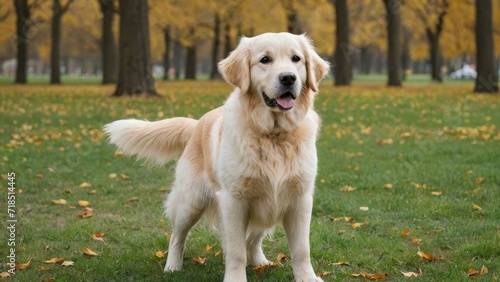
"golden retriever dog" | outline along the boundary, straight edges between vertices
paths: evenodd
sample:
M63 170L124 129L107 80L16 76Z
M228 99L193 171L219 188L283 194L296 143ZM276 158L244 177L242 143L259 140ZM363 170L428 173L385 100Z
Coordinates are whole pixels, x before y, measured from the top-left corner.
M246 268L247 262L256 266L270 264L262 250L262 240L278 223L284 227L290 248L291 260L295 281L323 281L315 273L311 264L309 238L315 179L317 172L316 141L321 120L313 108L313 102L318 90L319 81L329 72L329 64L318 56L306 35L294 35L287 33L268 33L249 38L243 37L235 50L217 66L225 80L236 87L223 106L209 112L198 120L187 118L174 118L153 122L129 119L116 121L106 125L105 130L112 142L127 154L161 165L180 155L176 165L174 183L165 204L172 230L165 272L182 270L185 242L189 231L204 214L220 233L225 261L225 272L224 281L246 281Z

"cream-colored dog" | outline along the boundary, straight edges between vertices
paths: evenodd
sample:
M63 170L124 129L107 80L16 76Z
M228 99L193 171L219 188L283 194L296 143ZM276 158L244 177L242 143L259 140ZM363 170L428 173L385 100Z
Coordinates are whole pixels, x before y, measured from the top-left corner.
M185 242L189 231L204 213L220 232L225 260L225 281L246 281L246 260L255 266L269 264L262 250L262 240L278 223L283 225L289 242L293 272L296 281L322 281L315 275L310 259L309 236L315 178L317 173L317 156L315 144L321 120L313 109L313 101L317 92L319 81L329 72L329 64L318 56L306 36L286 33L267 33L251 38L242 38L237 48L225 59L219 63L219 68L226 81L236 87L223 106L207 113L199 121L187 118L174 118L153 122L134 120L119 120L104 126L111 142L125 152L160 165L181 154L176 166L175 181L166 201L166 211L173 229L165 271L176 271L182 269Z

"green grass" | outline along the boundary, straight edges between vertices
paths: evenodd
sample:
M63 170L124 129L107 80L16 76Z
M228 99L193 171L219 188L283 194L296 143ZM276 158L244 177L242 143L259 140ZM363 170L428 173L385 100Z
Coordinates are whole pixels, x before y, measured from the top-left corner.
M312 259L316 272L331 272L323 280L356 281L363 279L351 277L351 273L387 273L390 281L409 281L400 272L423 271L419 281L470 281L466 274L469 269L487 266L489 273L477 280L490 281L500 276L500 219L499 210L500 188L500 97L474 96L469 85L452 85L442 86L422 84L395 89L361 83L350 88L333 88L330 81L323 84L315 105L324 122L318 143L319 167L311 236ZM109 146L101 131L103 124L122 118L136 118L153 120L175 116L192 116L197 118L207 111L222 104L231 88L222 82L161 82L157 88L166 98L162 100L137 98L114 99L109 97L113 90L112 86L0 86L0 171L3 176L0 184L1 222L6 226L7 173L14 171L16 176L18 222L16 232L17 262L32 260L28 269L16 271L15 281L40 281L51 277L59 281L222 281L224 269L222 258L214 254L221 249L217 236L203 223L194 228L188 241L183 272L171 274L162 273L165 260L155 257L156 250L167 251L169 226L163 214L164 188L172 182L173 164L154 169L144 167L132 158L112 155L116 148ZM283 267L256 274L249 265L247 272L250 281L291 281L293 277L290 265L286 262ZM266 240L264 246L267 257L274 261L279 253L289 254L283 230L279 227L271 240ZM88 200L95 211L94 217L87 219L77 218L79 200ZM2 228L0 232L0 261L6 261L8 229ZM74 262L74 266L66 267L42 263L54 256ZM434 262L427 262L416 255L418 250L444 258ZM89 235L105 231L105 243L93 241ZM208 257L208 265L190 263L194 256ZM89 248L98 253L98 258L82 255L82 248ZM52 200L63 198L67 205L53 205ZM344 186L356 187L352 192L339 191ZM412 244L411 238L421 238L421 245ZM331 265L339 261L347 261L349 266ZM82 182L91 183L91 188L79 188ZM411 230L408 236L399 236L404 229ZM349 226L354 222L363 224L358 229ZM39 266L51 267L49 271L36 270ZM333 219L353 217L353 222ZM108 177L111 172L119 175L114 180ZM481 211L473 210L473 204L483 207ZM131 178L127 180L120 178L121 172ZM216 245L206 252L206 244ZM434 196L431 192L442 192L442 196ZM2 262L0 272L8 269ZM384 184L392 184L392 188L384 188ZM139 201L127 201L136 196Z

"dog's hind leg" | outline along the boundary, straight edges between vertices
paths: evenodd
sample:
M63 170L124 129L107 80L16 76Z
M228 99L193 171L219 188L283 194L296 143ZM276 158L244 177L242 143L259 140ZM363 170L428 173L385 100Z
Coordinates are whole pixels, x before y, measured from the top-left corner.
M195 225L202 215L207 205L206 199L203 199L202 192L203 187L195 187L197 184L194 179L190 181L187 181L189 186L187 187L183 185L174 185L174 186L166 201L166 208L172 229L172 234L170 240L167 261L164 272L182 270L184 248L187 236L191 228ZM179 180L174 184L179 184Z
M270 263L265 256L262 249L262 242L266 234L265 230L259 229L257 230L253 230L248 234L247 241L247 251L248 259L251 264L255 266L265 265Z

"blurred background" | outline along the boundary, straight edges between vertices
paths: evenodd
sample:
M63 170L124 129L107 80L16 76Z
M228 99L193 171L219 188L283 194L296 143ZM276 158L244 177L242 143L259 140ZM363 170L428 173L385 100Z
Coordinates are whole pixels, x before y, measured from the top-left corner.
M235 48L240 36L253 36L265 32L287 31L298 34L307 33L314 42L318 53L332 62L333 68L345 64L335 59L335 54L340 52L348 64L349 80L361 76L384 74L388 73L388 56L390 52L396 52L402 80L412 75L438 82L444 79L476 79L476 2L471 0L362 0L358 1L312 0L241 0L237 1L163 0L143 0L149 7L147 14L149 41L152 75L158 79L200 79L219 78L215 64ZM106 83L115 83L118 78L119 61L120 5L130 0L0 0L0 55L1 77L4 82L26 83L23 77L48 79L51 69L58 68L61 76L86 77ZM492 31L494 44L493 57L497 74L500 60L500 0L492 0L491 5ZM396 16L400 22L397 43L397 52L388 47L388 25ZM26 61L25 73L18 74L21 78L16 80L16 67ZM343 42L335 41L340 36L346 36ZM135 18L128 21L134 25ZM56 78L52 83L59 83Z

